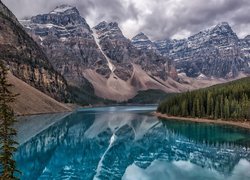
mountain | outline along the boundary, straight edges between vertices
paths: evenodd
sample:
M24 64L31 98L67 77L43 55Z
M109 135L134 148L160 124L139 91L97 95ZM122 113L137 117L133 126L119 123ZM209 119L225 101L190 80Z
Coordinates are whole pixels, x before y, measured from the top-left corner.
M19 94L11 105L11 106L14 110L15 114L20 115L27 115L40 114L55 113L64 112L68 112L72 111L72 108L64 104L59 102L35 88L26 83L15 76L13 74L9 73L8 78L8 82L14 85L15 86L11 87L11 91L16 94Z
M147 72L149 75L157 77L165 81L169 77L176 78L172 72L175 71L174 67L170 65L172 65L170 60L159 55L149 50L146 52L141 51L134 47L131 41L125 37L116 22L106 23L108 22L102 22L93 28L96 34L101 48L107 56L109 58L110 58L116 68L114 71L115 74L122 79L127 80L131 77L133 68L130 64L136 64L141 66L143 70ZM125 76L119 74L120 71L124 70L123 66L124 66L131 71L127 72Z
M49 13L36 16L20 21L32 38L37 42L47 55L54 68L62 75L63 75L72 89L77 89L78 97L85 93L92 92L101 98L119 101L127 100L136 95L139 90L158 89L168 92L177 92L189 89L192 85L185 86L179 82L179 78L174 65L171 60L150 49L146 50L138 50L129 39L125 37L116 22L102 22L91 29L84 18L80 14L76 8L68 5L62 5L57 7Z
M140 32L140 33L136 35L136 36L131 39L132 44L138 49L141 50L145 50L143 51L150 49L156 49L156 48L153 42L142 32Z
M228 79L237 77L242 73L249 72L249 61L250 63L249 54L249 40L250 39L246 38L242 40L237 37L228 23L224 22L205 30L200 32L196 34L185 39L177 40L164 40L153 42L153 43L156 48L157 52L173 60L175 63L178 73L185 73L188 77L201 78L224 78ZM138 43L140 44L134 42L134 45L138 47L143 46L144 43Z
M92 34L92 31L84 18L81 17L79 11L74 7L67 5L62 5L57 7L52 11L47 14L39 15L35 16L30 19L20 21L24 26L26 30L30 35L40 46L48 56L49 60L55 69L67 80L73 101L83 105L103 103L107 100L96 97L93 86L85 77L85 70L90 69L99 74L105 78L109 77L110 73L111 73L106 62L105 58L99 49Z
M52 11L47 14L39 15L32 17L32 18L20 21L22 23L26 30L33 38L44 50L48 56L54 68L64 76L74 93L76 101L82 104L82 98L90 103L98 103L99 100L94 95L95 90L93 85L86 78L86 72L91 71L98 77L102 78L102 82L108 79L111 73L104 55L97 45L94 38L93 33L85 19L81 17L79 11L74 7L67 5L62 5L57 7Z
M62 101L68 101L69 97L69 94L67 90L67 84L64 78L58 73L54 69L48 59L46 55L33 39L27 34L14 15L8 9L1 1L0 3L0 60L8 67L12 74L32 86L55 99Z
M250 76L242 79L228 83L213 86L208 88L180 94L168 98L163 102L159 105L158 110L159 112L174 116L207 118L211 119L240 120L250 120L250 85Z
M105 76L109 76L110 72L108 67L105 63L105 59L98 48L92 35L92 31L89 26L86 22L84 18L81 17L79 11L74 7L66 5L62 5L57 7L52 11L47 14L39 15L35 16L28 20L20 21L25 27L27 31L33 38L44 50L48 56L54 68L64 76L69 84L75 86L80 87L86 84L86 80L83 75L85 69L92 69L101 74Z
M244 59L246 59L248 64L248 68L246 70L247 73L250 73L250 35L246 36L244 39L240 39L240 45L241 51L244 57Z

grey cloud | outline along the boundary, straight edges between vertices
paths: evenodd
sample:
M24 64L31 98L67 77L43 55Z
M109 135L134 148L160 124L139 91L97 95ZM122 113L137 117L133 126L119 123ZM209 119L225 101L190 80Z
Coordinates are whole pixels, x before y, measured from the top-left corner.
M48 1L42 0L3 0L3 1L13 12L19 19L23 18L27 16L31 16L39 14L46 13L50 11L58 5L67 3L68 4L76 5L79 1L73 0L52 0ZM81 11L83 12L83 16L84 15L88 14L88 9L87 7L92 5L93 6L90 1L86 0L88 1L84 1L84 4L87 6L82 6L82 4L79 4L80 7L81 5Z
M48 1L42 0L2 0L14 13L19 19L29 16L33 16L39 14L46 13L50 11L57 6L63 4L67 4L72 5L77 7L83 17L88 18L94 23L96 24L103 20L110 21L117 21L120 23L124 22L128 18L137 18L137 11L131 2L126 8L123 4L121 0L52 0ZM93 16L93 12L96 12L95 16Z
M152 40L171 38L178 35L183 31L192 34L196 33L211 26L223 21L227 21L240 36L249 34L250 20L249 16L250 6L250 0L202 0L181 0L177 1L173 0L154 0L156 1L148 0L52 0L48 1L42 0L2 0L14 13L19 18L35 15L40 13L44 13L48 12L58 5L65 3L73 5L77 7L82 15L94 25L103 20L110 21L116 21L123 27L123 31L131 37L141 31L146 33ZM136 27L132 27L122 26L128 20L136 21ZM146 3L151 13L145 14L146 10L142 7L138 6L137 2ZM132 32L126 32L126 27L131 30L135 30ZM135 26L134 24L129 26Z
M194 0L191 1L183 1L183 4L177 8L172 16L166 16L161 12L164 12L164 5L163 1L159 3L159 5L153 8L153 14L148 16L145 21L147 22L141 29L141 30L145 29L147 34L156 39L168 38L173 36L180 31L183 30L189 31L192 34L200 31L201 30L218 23L222 21L228 21L231 25L236 26L241 24L245 21L249 21L249 16L247 13L250 6L250 1L244 0L226 0L217 1ZM240 8L239 14L235 17L233 17ZM152 28L152 23L155 31L155 33ZM242 19L238 18L242 17ZM244 30L247 31L247 29Z

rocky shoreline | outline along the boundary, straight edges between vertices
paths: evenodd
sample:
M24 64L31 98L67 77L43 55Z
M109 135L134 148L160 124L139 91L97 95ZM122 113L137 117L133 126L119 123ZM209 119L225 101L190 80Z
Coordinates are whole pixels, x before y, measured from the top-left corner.
M166 119L167 120L174 120L183 121L196 122L201 123L218 124L225 125L236 126L241 128L250 129L250 122L246 121L231 121L219 120L214 120L202 118L191 118L173 116L169 116L165 114L162 114L158 112L154 112L153 115L157 116L157 117Z

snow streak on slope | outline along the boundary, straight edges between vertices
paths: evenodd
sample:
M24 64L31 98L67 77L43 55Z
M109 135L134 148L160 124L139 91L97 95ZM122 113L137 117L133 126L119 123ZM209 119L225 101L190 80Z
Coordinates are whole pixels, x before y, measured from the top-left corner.
M114 143L116 139L116 135L114 134L113 134L110 139L109 145L108 147L101 158L99 162L96 170L96 174L93 179L95 180L99 180L99 178L98 178L101 174L102 167L103 165L103 161L105 158L105 156L110 149L113 145L113 143Z
M107 60L108 66L112 73L114 72L115 68L115 67L111 62L110 58L108 57L107 56L103 51L100 45L98 35L97 36L96 31L97 30L93 29L93 36L98 47L105 58Z

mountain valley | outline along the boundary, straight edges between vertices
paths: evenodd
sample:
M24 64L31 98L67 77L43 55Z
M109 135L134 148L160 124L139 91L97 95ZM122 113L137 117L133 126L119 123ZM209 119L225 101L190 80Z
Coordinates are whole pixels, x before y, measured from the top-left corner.
M249 37L240 40L227 23L221 23L207 30L202 31L186 39L151 41L144 33L140 33L130 40L126 38L116 22L102 22L92 28L81 15L77 8L69 5L61 5L49 12L18 21L15 16L1 3L1 14L2 22L10 25L4 27L0 40L2 58L13 74L20 79L55 99L64 102L71 102L85 105L131 101L140 92L150 92L147 90L158 90L167 93L178 93L206 87L216 84L223 83L236 79L247 76L249 72L250 59L250 44ZM8 44L11 39L12 46ZM24 29L30 36L25 33Z

